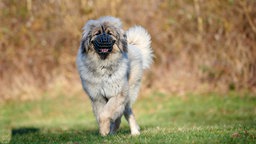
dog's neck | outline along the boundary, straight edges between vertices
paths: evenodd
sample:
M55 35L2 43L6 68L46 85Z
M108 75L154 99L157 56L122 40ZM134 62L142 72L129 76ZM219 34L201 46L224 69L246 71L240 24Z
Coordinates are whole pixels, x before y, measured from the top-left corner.
M128 61L127 54L111 54L105 59L100 58L97 53L90 53L84 56L87 58L84 58L84 63L88 69L92 72L97 72L101 73L103 71L107 72L112 73L118 70L120 66L120 61L125 61L126 63L126 65L128 65Z

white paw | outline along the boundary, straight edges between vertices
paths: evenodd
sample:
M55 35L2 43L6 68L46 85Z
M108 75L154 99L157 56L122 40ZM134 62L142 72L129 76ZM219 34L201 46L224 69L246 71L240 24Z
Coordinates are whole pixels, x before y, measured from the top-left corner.
M131 133L132 136L136 136L140 135L140 131L136 129L137 130L132 130Z

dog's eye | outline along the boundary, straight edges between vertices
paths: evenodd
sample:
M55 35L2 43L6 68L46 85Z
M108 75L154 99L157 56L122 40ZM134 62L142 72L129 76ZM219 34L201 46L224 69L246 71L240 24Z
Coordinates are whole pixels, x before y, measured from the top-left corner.
M109 35L113 35L113 33L109 31L106 33Z
M94 34L97 35L98 35L102 32L98 31Z

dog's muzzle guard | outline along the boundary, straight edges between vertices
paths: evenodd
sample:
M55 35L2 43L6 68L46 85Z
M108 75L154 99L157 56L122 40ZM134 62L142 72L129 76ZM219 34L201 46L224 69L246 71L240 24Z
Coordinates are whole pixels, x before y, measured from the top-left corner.
M114 41L113 38L109 35L104 32L103 34L98 35L92 43L93 43L94 47L94 48L98 54L99 54L101 58L105 59L110 52L112 51L114 43L115 43L115 39Z

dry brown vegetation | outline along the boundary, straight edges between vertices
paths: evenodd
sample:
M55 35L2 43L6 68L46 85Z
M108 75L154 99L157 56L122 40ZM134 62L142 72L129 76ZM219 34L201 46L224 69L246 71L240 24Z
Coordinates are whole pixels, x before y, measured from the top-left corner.
M148 30L152 37L152 45L155 52L155 62L152 69L146 73L144 80L143 89L159 90L169 92L176 92L180 93L196 91L200 92L211 91L244 90L254 90L256 84L256 0L181 0L177 1L169 0L110 0L79 0L75 1L67 0L25 0L21 1L15 0L0 0L0 64L0 99L5 98L19 98L24 99L37 98L41 92L48 92L56 88L63 92L71 93L81 90L80 81L76 72L75 59L81 35L81 28L88 19L95 19L101 16L110 15L118 17L122 20L125 29L135 24L144 26Z

